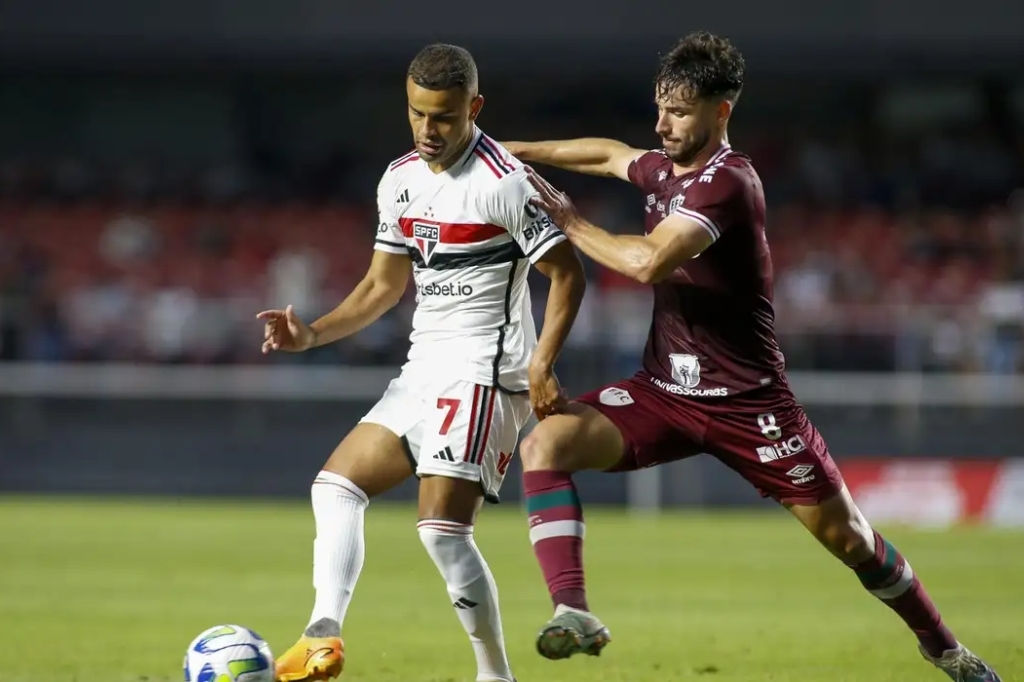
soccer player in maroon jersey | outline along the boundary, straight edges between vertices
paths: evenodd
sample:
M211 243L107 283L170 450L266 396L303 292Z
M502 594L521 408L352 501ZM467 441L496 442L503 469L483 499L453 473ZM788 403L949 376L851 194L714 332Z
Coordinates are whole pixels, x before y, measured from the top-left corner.
M558 659L581 653L595 655L611 640L606 627L588 610L582 558L583 514L571 475L579 470L630 471L709 452L784 506L834 555L851 568L864 587L898 614L917 637L923 656L958 682L998 682L995 671L956 640L903 555L871 527L854 503L824 441L790 391L774 329L772 262L765 234L765 204L761 182L748 157L730 147L726 128L744 82L744 58L727 40L703 32L687 36L662 58L655 89L661 150L643 151L609 139L504 143L521 160L630 181L643 192L647 227L643 236L613 235L583 218L566 196L535 175L531 178L539 193L533 202L547 211L579 249L604 266L654 287L653 321L639 374L582 396L559 413L545 418L521 445L531 540L555 605L555 614L538 636L537 649L545 658Z

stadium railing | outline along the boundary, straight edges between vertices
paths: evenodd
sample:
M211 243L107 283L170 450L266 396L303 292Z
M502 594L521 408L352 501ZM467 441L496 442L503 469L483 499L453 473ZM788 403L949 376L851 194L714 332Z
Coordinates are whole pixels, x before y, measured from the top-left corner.
M983 520L1024 526L1024 460L1019 444L1024 441L1024 375L794 372L788 376L796 395L826 437L851 488L875 518L932 523L953 520ZM259 413L265 417L291 405L309 418L302 428L325 421L330 431L321 438L327 443L378 398L399 369L344 366L173 366L120 364L0 363L0 402L12 410L6 423L10 431L16 405L61 405L50 423L66 429L91 428L99 420L118 429L132 429L132 423L117 427L117 411L132 403L172 407L210 401L212 423L226 404L267 405ZM675 506L715 506L758 501L742 497L734 486L743 482L709 457L632 473L626 481L623 501L634 511L648 512ZM518 476L509 476L509 498L517 499ZM178 413L171 410L164 421L174 422ZM281 418L285 426L299 413ZM311 464L322 452L310 452Z

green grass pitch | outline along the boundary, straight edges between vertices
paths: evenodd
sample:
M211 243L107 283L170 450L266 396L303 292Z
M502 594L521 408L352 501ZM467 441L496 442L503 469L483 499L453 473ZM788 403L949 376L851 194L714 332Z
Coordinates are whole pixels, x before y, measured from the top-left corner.
M849 572L828 556L784 513L674 514L639 519L614 510L589 510L587 552L591 604L609 626L615 640L602 657L549 662L533 651L534 634L550 613L546 590L528 544L525 521L516 505L484 509L477 536L499 582L508 647L520 682L663 682L667 680L811 682L908 682L946 679L919 659L914 640L894 614L866 594ZM202 629L220 623L240 623L261 632L276 653L291 645L305 624L312 603L311 566L312 515L306 503L123 501L0 497L0 678L4 682L130 682L178 680L185 644ZM346 624L347 682L467 682L475 679L472 655L440 578L418 541L412 507L375 504L367 514L367 562ZM890 528L887 535L908 557L945 614L946 621L965 642L997 666L1006 682L1024 682L1024 533L970 528L929 532Z

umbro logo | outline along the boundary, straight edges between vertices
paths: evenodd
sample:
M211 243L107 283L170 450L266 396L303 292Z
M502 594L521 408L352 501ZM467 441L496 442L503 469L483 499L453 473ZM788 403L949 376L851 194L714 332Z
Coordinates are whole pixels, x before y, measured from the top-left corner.
M409 194L408 189L404 189L401 193L397 199L398 203L409 203Z
M474 608L479 604L468 599L463 597L453 603L454 608L462 610L466 610Z
M451 462L455 462L455 458L450 447L447 446L442 450L433 455L432 459Z

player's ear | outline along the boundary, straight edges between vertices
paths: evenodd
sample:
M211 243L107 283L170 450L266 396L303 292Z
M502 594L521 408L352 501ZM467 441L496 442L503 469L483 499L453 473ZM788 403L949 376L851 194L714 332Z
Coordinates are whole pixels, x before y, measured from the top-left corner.
M718 104L716 114L719 123L725 123L729 118L734 106L733 102L726 98L722 98Z
M475 121L483 107L484 103L484 97L478 94L470 101L470 120Z

